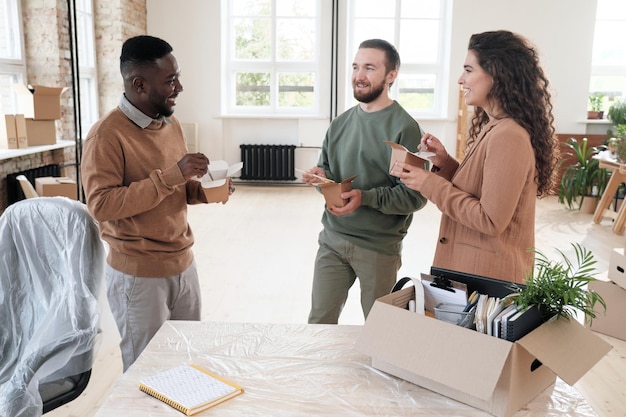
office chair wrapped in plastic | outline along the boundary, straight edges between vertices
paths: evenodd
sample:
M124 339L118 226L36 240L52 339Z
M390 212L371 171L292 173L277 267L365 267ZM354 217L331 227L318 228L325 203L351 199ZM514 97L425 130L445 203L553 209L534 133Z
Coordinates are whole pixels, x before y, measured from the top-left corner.
M63 197L43 197L20 201L8 207L0 219L0 417L25 417L38 416L76 398L85 387L89 377L99 336L98 294L104 273L105 249L99 237L97 225L82 203Z

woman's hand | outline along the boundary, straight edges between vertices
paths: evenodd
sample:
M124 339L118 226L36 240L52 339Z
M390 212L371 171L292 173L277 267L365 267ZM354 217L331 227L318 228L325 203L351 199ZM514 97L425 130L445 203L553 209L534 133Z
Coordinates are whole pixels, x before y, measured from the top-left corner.
M409 188L416 191L420 192L424 182L430 173L430 172L422 168L411 165L407 163L401 162L397 162L396 164L401 170L400 172L396 172L393 174L400 178L403 183Z
M428 159L437 167L442 167L445 163L449 157L449 156L445 148L439 139L427 132L422 138L420 144L420 151L431 152L436 154Z

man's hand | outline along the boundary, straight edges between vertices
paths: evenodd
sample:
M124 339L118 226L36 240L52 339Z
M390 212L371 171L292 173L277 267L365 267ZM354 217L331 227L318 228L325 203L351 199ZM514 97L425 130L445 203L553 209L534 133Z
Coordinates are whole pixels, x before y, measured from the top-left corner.
M332 206L328 208L329 212L337 216L340 216L352 213L361 206L361 190L353 189L353 190L342 193L341 196L342 199L349 199L348 203L342 207Z
M201 178L203 176L208 172L209 159L205 155L201 153L196 153L192 154L186 154L177 164L185 180L189 180L195 177Z
M326 178L326 174L322 168L316 166L302 173L302 181L308 185L312 186L323 182L322 178Z

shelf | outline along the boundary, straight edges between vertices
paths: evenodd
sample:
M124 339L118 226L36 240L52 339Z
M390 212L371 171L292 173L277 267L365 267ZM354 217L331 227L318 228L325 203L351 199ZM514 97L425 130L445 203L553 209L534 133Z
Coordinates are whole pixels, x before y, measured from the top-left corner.
M65 148L76 145L75 141L65 140L60 140L55 144L49 145L35 146L31 146L26 148L14 149L0 149L0 160L5 160L27 155L44 152L46 151Z

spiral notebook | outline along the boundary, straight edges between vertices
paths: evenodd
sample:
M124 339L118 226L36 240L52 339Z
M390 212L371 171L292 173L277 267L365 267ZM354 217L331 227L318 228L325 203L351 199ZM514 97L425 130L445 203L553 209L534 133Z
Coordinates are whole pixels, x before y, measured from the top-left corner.
M140 381L139 386L141 390L173 407L188 416L193 415L225 401L243 393L244 389L238 385L195 365L184 364L156 374Z

